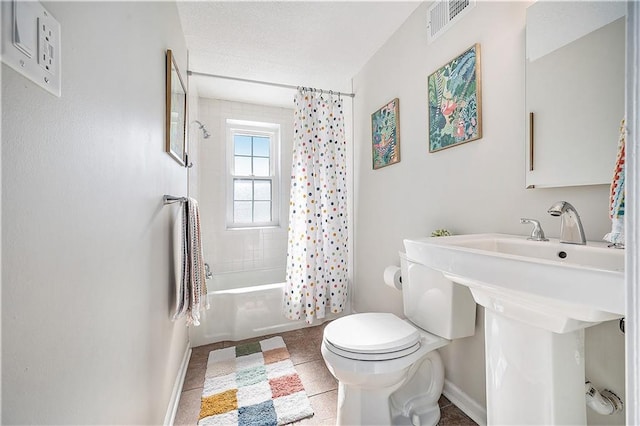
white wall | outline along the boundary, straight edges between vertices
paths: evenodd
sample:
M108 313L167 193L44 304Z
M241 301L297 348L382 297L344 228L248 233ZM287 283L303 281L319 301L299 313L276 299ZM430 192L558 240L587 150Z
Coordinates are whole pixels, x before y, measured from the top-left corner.
M188 170L188 180L189 196L198 199L200 192L198 175L200 164L200 147L208 140L203 138L203 133L198 124L193 122L199 118L199 97L197 85L192 84L191 78L188 78L188 86L189 98L188 109L189 123L187 130L188 153L190 166Z
M184 321L171 322L173 277L171 246L172 207L163 207L162 194L185 195L187 172L164 152L165 76L165 49L173 48L182 71L186 70L186 48L174 2L49 2L44 5L62 25L62 98L54 97L3 64L2 69L2 339L2 424L162 424L177 374L188 344Z
M288 214L293 138L293 109L211 99L200 98L198 119L210 130L211 137L201 142L199 172L200 201L205 261L211 265L214 273L220 273L260 269L281 268L284 272L287 250ZM249 229L227 229L226 224L227 167L226 132L226 119L279 124L281 141L280 158L281 177L280 188L280 226L276 227Z
M524 30L526 2L478 2L476 7L461 21L431 45L427 44L426 19L428 4L423 4L372 58L354 79L355 100L354 111L355 168L355 279L353 299L355 311L389 311L402 315L401 294L383 285L382 277L384 266L399 263L397 254L405 237L427 236L436 228L447 228L457 234L467 233L498 232L525 235L530 229L519 224L519 217L539 218L547 236L558 237L560 222L545 212L555 200L569 200L579 211L589 240L600 240L610 227L608 216L608 185L597 186L525 190ZM427 76L476 42L481 44L483 139L434 153L428 153L427 136ZM596 386L609 388L624 396L624 337L617 329L617 323L608 323L586 330L587 375ZM485 404L483 311L479 309L476 336L455 342L442 351L445 362L447 378L481 406ZM395 97L400 99L401 163L372 171L370 114ZM624 424L624 416L602 417L589 413L589 424Z

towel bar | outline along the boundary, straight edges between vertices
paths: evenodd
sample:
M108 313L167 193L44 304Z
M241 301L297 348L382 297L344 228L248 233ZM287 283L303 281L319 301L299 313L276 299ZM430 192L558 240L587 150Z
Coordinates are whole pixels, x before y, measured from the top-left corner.
M189 199L186 197L178 197L170 195L164 195L163 199L164 205L171 204L178 202L182 203L187 201Z

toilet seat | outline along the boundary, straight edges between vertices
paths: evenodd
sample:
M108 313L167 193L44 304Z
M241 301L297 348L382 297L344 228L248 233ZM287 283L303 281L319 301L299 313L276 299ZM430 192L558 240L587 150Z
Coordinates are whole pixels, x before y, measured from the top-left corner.
M325 339L325 345L331 352L349 359L367 361L384 361L403 357L415 352L420 348L420 344L417 343L407 348L401 350L381 353L361 353L345 350L337 347Z
M368 361L381 361L395 359L409 355L420 349L420 332L414 326L390 313L361 313L340 318L330 323L324 330L324 339L327 349L336 354L350 359Z

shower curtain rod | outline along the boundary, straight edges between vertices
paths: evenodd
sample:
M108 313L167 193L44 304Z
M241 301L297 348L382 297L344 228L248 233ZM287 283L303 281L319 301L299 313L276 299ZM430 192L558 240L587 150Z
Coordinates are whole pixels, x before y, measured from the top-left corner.
M266 85L290 89L298 89L303 86L298 86L286 84L269 82L265 81L248 79L205 73L200 72L196 71L188 70L187 75L203 76L230 80L244 82ZM318 91L329 94L332 93L337 95L351 97L351 98L355 97L355 93L347 93L321 89L310 88L311 90Z

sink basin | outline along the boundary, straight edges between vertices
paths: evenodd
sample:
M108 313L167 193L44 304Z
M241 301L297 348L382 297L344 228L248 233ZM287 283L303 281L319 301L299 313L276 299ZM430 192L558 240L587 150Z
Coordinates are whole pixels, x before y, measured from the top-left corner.
M469 287L477 303L502 315L557 333L563 333L591 326L597 323L622 317L625 313L624 266L624 250L608 248L606 243L590 242L585 246L560 243L553 239L547 242L531 241L525 237L499 234L477 234L443 237L436 237L404 240L406 255L412 260L442 272L450 280Z
M606 243L589 243L585 245L562 244L557 239L545 242L529 241L526 237L496 234L479 234L403 240L408 259L442 272L450 280L468 287L477 303L484 306L485 367L487 392L487 425L524 424L565 425L587 423L584 395L585 371L584 344L585 328L603 321L619 318L625 314L624 268L624 250L607 248Z

